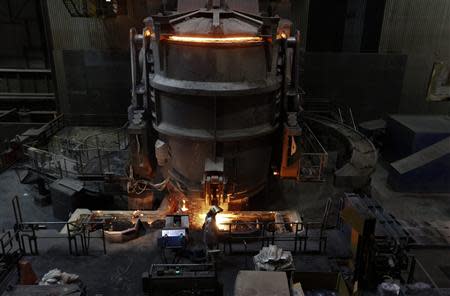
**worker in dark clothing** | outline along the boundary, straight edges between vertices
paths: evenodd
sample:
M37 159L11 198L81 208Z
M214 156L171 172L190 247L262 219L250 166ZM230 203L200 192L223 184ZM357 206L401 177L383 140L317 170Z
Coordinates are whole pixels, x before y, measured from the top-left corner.
M208 250L215 249L217 248L218 244L218 236L219 230L216 221L216 215L224 210L217 206L212 206L206 215L204 223L202 228L203 230L203 240L205 245Z

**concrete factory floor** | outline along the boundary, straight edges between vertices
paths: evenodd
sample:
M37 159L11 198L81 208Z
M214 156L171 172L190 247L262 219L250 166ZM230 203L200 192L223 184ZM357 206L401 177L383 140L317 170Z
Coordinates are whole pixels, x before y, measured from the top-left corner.
M388 174L384 163L380 163L372 177L372 184L371 196L377 199L387 211L394 215L398 219L414 219L424 221L450 220L450 193L404 193L392 191L387 183Z
M142 295L141 274L149 269L151 263L163 263L160 252L156 245L157 231L149 231L135 240L122 244L107 244L107 255L103 255L101 240L92 240L89 256L69 256L67 241L63 239L39 239L39 256L29 257L36 275L41 278L49 269L58 268L67 272L79 274L90 295ZM373 194L387 210L396 215L398 219L450 220L450 197L446 195L415 195L392 193L385 184L386 173L381 165L373 177ZM317 221L321 218L326 200L330 198L336 200L341 197L343 190L333 187L330 177L327 182L298 184L291 182L284 182L282 188L274 188L271 193L275 196L270 203L263 201L258 205L263 208L270 204L267 209L296 209L301 212L307 221ZM33 202L33 196L36 192L35 186L21 184L14 170L10 169L0 174L0 225L3 229L10 229L15 222L11 204L11 200L15 195L19 196L25 221L54 221L51 206L40 207ZM336 258L348 257L350 253L343 237L338 231L334 230L329 233L329 242L327 246L327 255L299 254L295 256L295 265L298 271L333 271L336 267ZM423 249L413 251L422 262L427 270L435 280L439 287L450 288L450 258L448 250L431 250ZM234 282L239 269L252 269L252 256L225 255L219 261L219 278L224 285L224 295L232 295ZM57 230L45 230L43 234L54 234ZM282 246L288 248L292 245Z

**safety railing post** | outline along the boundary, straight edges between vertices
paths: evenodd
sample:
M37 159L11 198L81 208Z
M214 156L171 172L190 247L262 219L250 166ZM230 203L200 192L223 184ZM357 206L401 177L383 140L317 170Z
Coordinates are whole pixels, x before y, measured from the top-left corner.
M298 223L295 223L295 227L294 240L294 253L298 252L297 251L297 241L298 227Z
M232 237L231 224L228 224L229 229L228 230L228 235L229 249L230 255L232 252Z
M105 235L104 226L104 222L101 224L102 228L102 233L103 247L104 253L106 256L106 246Z
M34 254L38 255L39 253L37 242L37 237L34 225L32 227L32 237L34 245L35 250Z
M101 154L100 150L99 143L98 135L95 136L96 142L96 146L98 158L98 161L100 173L103 173L102 161Z

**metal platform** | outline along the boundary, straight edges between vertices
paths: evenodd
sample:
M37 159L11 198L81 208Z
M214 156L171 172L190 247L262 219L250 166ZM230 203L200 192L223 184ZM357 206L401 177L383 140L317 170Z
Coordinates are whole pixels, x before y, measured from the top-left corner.
M331 130L339 136L337 137L344 138L347 142L347 150L350 151L350 157L346 163L335 171L335 185L342 187L360 188L365 186L369 182L371 174L374 172L378 158L378 154L376 149L372 142L365 136L353 127L325 117L319 116L306 116L306 121L319 124Z
M360 195L351 193L347 193L345 197L353 203L361 205L369 209L369 210L375 217L377 221L375 235L376 233L377 238L384 238L389 237L405 244L410 248L450 248L450 220L444 221L440 220L432 221L420 221L411 219L407 220L402 220L398 219L390 213L386 212L376 199L364 195Z
M407 157L397 161L390 164L398 173L403 174L419 168L429 163L447 155L450 154L450 136L438 142Z

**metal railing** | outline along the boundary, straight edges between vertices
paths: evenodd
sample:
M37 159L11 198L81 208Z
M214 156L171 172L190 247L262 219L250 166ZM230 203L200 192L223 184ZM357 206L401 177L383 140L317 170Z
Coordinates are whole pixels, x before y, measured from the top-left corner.
M90 243L91 239L102 239L103 253L106 254L105 225L105 221L103 220L98 221L50 222L46 221L32 222L24 222L23 219L19 200L16 195L12 200L12 204L16 223L14 236L5 234L4 234L8 239L5 244L5 250L12 244L13 238L16 240L22 254L35 255L39 255L38 239L65 239L68 241L69 255L89 255ZM66 234L63 234L55 236L46 236L38 235L42 228L43 227L47 228L47 226L58 226L66 229ZM93 236L90 234L97 231L101 232L101 236ZM81 253L79 252L78 241L80 241L81 247ZM1 245L3 251L3 241L0 240ZM28 251L27 248L26 241L28 244Z
M70 158L33 147L27 146L29 145L24 145L25 150L24 152L26 156L30 159L31 164L31 168L35 171L40 174L50 175L55 177L60 178L71 176L76 177L80 172L80 163Z
M228 249L230 254L234 253L233 248L233 244L239 243L243 245L245 249L245 252L248 252L247 246L248 243L252 242L261 243L260 248L265 246L268 237L266 234L266 228L265 223L261 222L237 222L226 223L222 223L222 225L226 226L228 230L220 231L220 240L223 244L223 248L224 254L226 251L226 247L228 244ZM236 230L244 227L250 229L253 231L245 232L237 232ZM259 251L259 249L254 251Z
M336 108L337 114L339 118L339 122L343 125L347 126L357 131L357 125L354 118L352 108L347 106L336 104L334 104L334 108ZM347 116L344 116L344 115L341 109L346 110Z
M49 151L56 155L61 155L68 159L72 159L76 163L75 167L78 174L104 174L106 170L110 173L113 154L127 149L128 145L128 137L126 125L110 132L92 135L87 137L81 141L55 136L49 144ZM117 141L110 141L114 138Z
M327 165L328 159L328 153L302 153L301 155L300 162L299 179L303 181L323 181L324 171Z
M41 222L23 222L18 225L18 232L21 246L24 254L35 255L39 255L38 239L65 239L68 241L69 255L89 255L90 243L91 239L101 239L103 246L103 253L106 254L106 248L105 231L104 227L105 221L95 222ZM42 227L46 227L48 226L60 226L67 229L67 235L62 234L55 236L42 236L38 234ZM99 236L92 236L91 233L100 229L101 235ZM78 244L78 240L81 245L81 252L79 251ZM29 251L27 252L26 239L28 242Z
M1 173L4 169L5 170L11 166L17 161L19 160L22 154L22 150L20 146L16 143L7 143L9 147L0 147L0 171Z
M309 228L314 224L321 225L323 222L236 222L222 224L228 227L226 230L220 232L220 239L223 246L223 251L226 252L227 245L229 254L236 253L233 249L233 245L238 244L242 245L245 253L258 252L262 247L281 242L292 242L292 248L291 250L294 254L300 251L307 252L307 242L313 239L308 231ZM324 249L322 247L322 242L327 240L325 232L320 232L320 245L319 250L321 253ZM243 227L243 226L253 230L254 231L241 232L235 230ZM250 249L250 244L256 244L257 249Z
M7 230L1 235L0 240L1 253L0 256L0 261L6 256L12 252L13 252L14 247L16 246L14 242L16 237L17 232L13 232L13 230ZM19 248L17 249L20 249L20 245Z
M64 127L64 120L63 115L59 115L49 122L43 125L36 131L30 132L26 131L19 136L18 134L15 139L6 141L6 144L2 143L0 145L0 171L7 168L12 165L16 162L23 157L24 153L26 154L27 148L32 147L29 145L46 142L49 138L62 128Z
M53 120L46 124L41 128L41 132L36 136L36 140L40 143L46 142L49 138L55 134L65 126L65 124L63 115L59 115Z
M12 230L8 230L0 236L0 247L1 245L0 254L0 293L3 293L17 275L17 264L23 255L21 247L16 240L17 235L17 231Z
M323 181L324 171L327 165L328 159L328 154L323 146L308 125L304 124L303 128L304 138L304 146L300 148L303 150L300 155L300 167L298 179L301 181Z
M270 222L265 225L266 227L265 231L267 235L266 243L268 247L271 243L273 245L277 242L286 242L294 241L294 253L296 253L299 245L303 240L304 242L304 237L305 223L303 222L286 223L282 222Z
M32 146L24 145L25 150L25 154L31 161L31 168L39 173L46 174L61 178L67 176L75 177L81 175L104 174L111 171L114 154L127 149L128 145L128 139L126 125L111 132L94 135L87 137L82 141L78 141L58 136L54 136L48 145L48 150L40 149ZM111 137L115 138L118 142L111 142Z
M326 251L328 222L333 203L329 198L326 203L323 215L321 221L305 222L306 221L294 222L247 222L237 221L229 223L220 223L227 228L220 232L220 238L225 254L227 244L230 255L233 251L233 244L242 244L244 248L244 252L258 252L262 247L272 245L278 242L292 242L293 246L292 250L294 254L299 251L306 252L317 252L321 253ZM318 241L318 246L317 250L309 250L308 243L312 241ZM256 250L248 250L249 243L256 243L261 246ZM311 233L312 229L317 229L319 233Z

